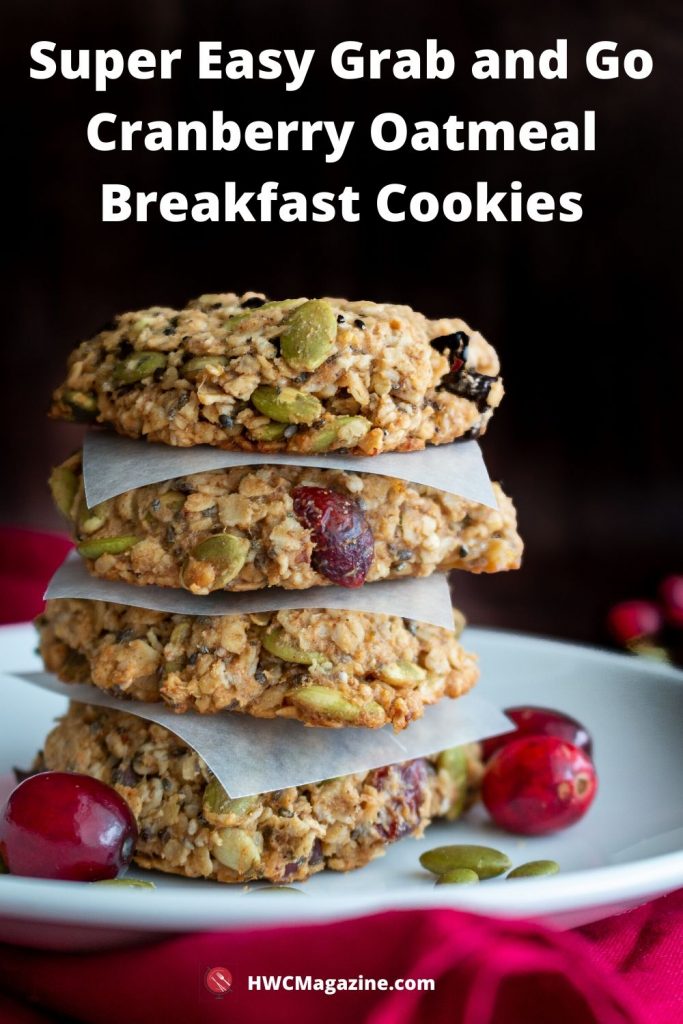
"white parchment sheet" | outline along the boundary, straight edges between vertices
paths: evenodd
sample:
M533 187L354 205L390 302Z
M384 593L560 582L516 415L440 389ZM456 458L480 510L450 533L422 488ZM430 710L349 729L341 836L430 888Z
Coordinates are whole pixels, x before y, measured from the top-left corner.
M105 601L177 614L215 616L308 608L340 609L389 614L412 619L453 630L453 621L449 588L445 574L434 574L428 577L381 581L353 589L331 586L297 590L270 588L247 592L219 592L198 596L187 591L150 585L142 587L122 582L103 580L90 575L80 557L73 551L53 576L44 595L45 599L60 598L76 598Z
M87 504L92 507L120 493L146 485L197 473L238 466L271 465L311 466L377 474L429 486L493 508L497 505L480 447L475 440L461 441L441 446L430 446L423 451L406 453L386 453L371 457L356 457L332 452L319 455L265 454L225 451L207 446L181 448L128 439L107 431L91 430L85 436L83 468Z
M137 715L164 726L196 750L232 798L238 798L367 770L433 753L510 730L512 724L499 709L474 693L427 708L423 717L397 736L389 726L379 730L352 728L333 729L310 728L291 720L263 720L226 712L211 716L190 713L179 715L159 704L124 701L114 698L87 684L65 684L46 673L10 673L32 685L79 702L102 706Z

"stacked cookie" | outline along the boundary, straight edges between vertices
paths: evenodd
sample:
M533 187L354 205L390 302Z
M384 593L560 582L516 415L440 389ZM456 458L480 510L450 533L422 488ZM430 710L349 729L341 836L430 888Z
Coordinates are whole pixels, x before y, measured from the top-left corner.
M187 474L180 449L173 478L132 488L88 508L79 453L52 472L51 485L56 503L72 524L77 550L92 576L116 586L169 588L187 593L182 614L113 601L71 597L50 600L38 624L45 667L66 682L88 683L109 695L140 702L163 702L177 713L295 719L316 728L406 729L430 705L465 694L477 680L476 659L459 644L460 614L451 630L412 618L366 609L354 595L381 580L424 577L454 569L489 573L518 567L522 546L511 501L496 487L497 509L406 479L382 475L382 453L415 451L483 433L503 392L493 348L460 320L431 321L405 307L327 299L269 302L260 294L204 296L181 311L157 308L122 316L72 354L66 382L54 394L53 416L108 424L124 435L182 448L204 444L243 456L211 471ZM141 832L136 858L141 865L224 881L302 879L326 866L343 870L362 865L403 834L419 834L433 817L460 814L478 774L476 748L455 748L430 757L252 797L231 799L194 750L157 723L110 708L75 704L45 743L44 766L87 772L116 785L138 816ZM345 608L326 607L324 589L316 606L275 595L332 586L352 594ZM272 593L272 610L242 611L240 595L257 590ZM230 614L205 615L207 595L233 595ZM353 456L377 456L377 471L356 471ZM325 453L348 454L347 464L325 466Z

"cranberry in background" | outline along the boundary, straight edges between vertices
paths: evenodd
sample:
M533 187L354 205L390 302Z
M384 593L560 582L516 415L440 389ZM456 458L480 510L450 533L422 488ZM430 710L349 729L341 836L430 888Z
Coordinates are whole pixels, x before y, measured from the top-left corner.
M626 646L633 641L645 637L653 637L663 628L664 618L660 607L652 601L638 600L631 600L618 603L610 609L607 619L607 626L614 640L622 646Z

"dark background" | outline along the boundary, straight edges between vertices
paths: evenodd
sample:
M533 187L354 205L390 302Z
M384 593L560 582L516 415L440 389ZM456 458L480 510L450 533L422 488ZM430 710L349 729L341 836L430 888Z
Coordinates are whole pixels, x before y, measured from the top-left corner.
M15 180L4 192L5 251L2 434L6 464L0 515L5 522L60 530L44 483L50 466L78 444L75 427L47 422L45 410L70 348L120 311L155 304L177 305L204 291L258 289L274 297L329 294L405 302L431 315L460 315L490 338L501 353L507 396L483 444L490 470L516 499L528 551L522 572L481 579L458 575L455 593L473 621L591 640L602 640L604 611L616 598L651 594L662 575L681 570L681 341L680 218L681 144L680 64L683 35L680 5L674 2L472 3L303 0L281 3L168 0L108 3L4 0L5 173ZM249 191L270 178L307 193L353 185L364 195L361 224L237 224L100 223L100 184L106 180L145 190L220 191L226 179ZM87 120L102 109L131 120L208 118L213 108L238 121L323 118L358 122L343 161L327 166L321 153L96 153L86 143ZM418 119L581 120L584 108L598 111L596 153L378 153L367 140L371 117L387 109ZM374 194L385 182L402 181L411 190L470 191L480 178L503 191L518 177L526 191L582 191L584 216L577 224L384 223L373 214ZM171 81L121 79L97 94L91 81L29 80L29 47L40 38L65 47L184 48ZM329 69L329 51L343 39L360 39L366 46L422 49L427 36L454 50L459 71L449 82L339 81ZM315 48L318 53L303 89L287 94L283 82L196 81L195 42L199 38L221 40L225 48ZM477 47L544 49L560 37L569 39L569 80L474 82L468 68ZM651 51L656 66L649 80L594 81L583 67L586 48L600 38Z

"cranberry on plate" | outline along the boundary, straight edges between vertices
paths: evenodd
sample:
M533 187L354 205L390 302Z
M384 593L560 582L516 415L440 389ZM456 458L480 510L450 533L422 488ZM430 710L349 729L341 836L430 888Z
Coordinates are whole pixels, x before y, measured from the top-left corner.
M516 706L504 709L504 713L515 723L516 729L487 739L482 743L482 755L485 762L489 760L497 750L524 735L539 735L554 736L564 740L583 750L588 756L592 756L593 743L590 733L578 720L562 712L553 709L534 706Z
M129 806L114 789L95 779L81 774L61 772L44 772L26 779L11 794L0 818L0 855L9 873L22 876L89 882L115 878L129 866L137 839L137 825Z
M510 832L527 835L543 834L563 829L577 822L588 810L597 792L597 776L592 762L583 750L557 737L532 735L519 738L500 748L487 764L482 783L482 800L495 823Z
M349 588L358 588L364 583L374 557L374 539L364 514L358 503L347 496L330 489L312 486L299 486L292 491L294 512L301 525L310 530L314 549L311 562L313 568L334 583Z

